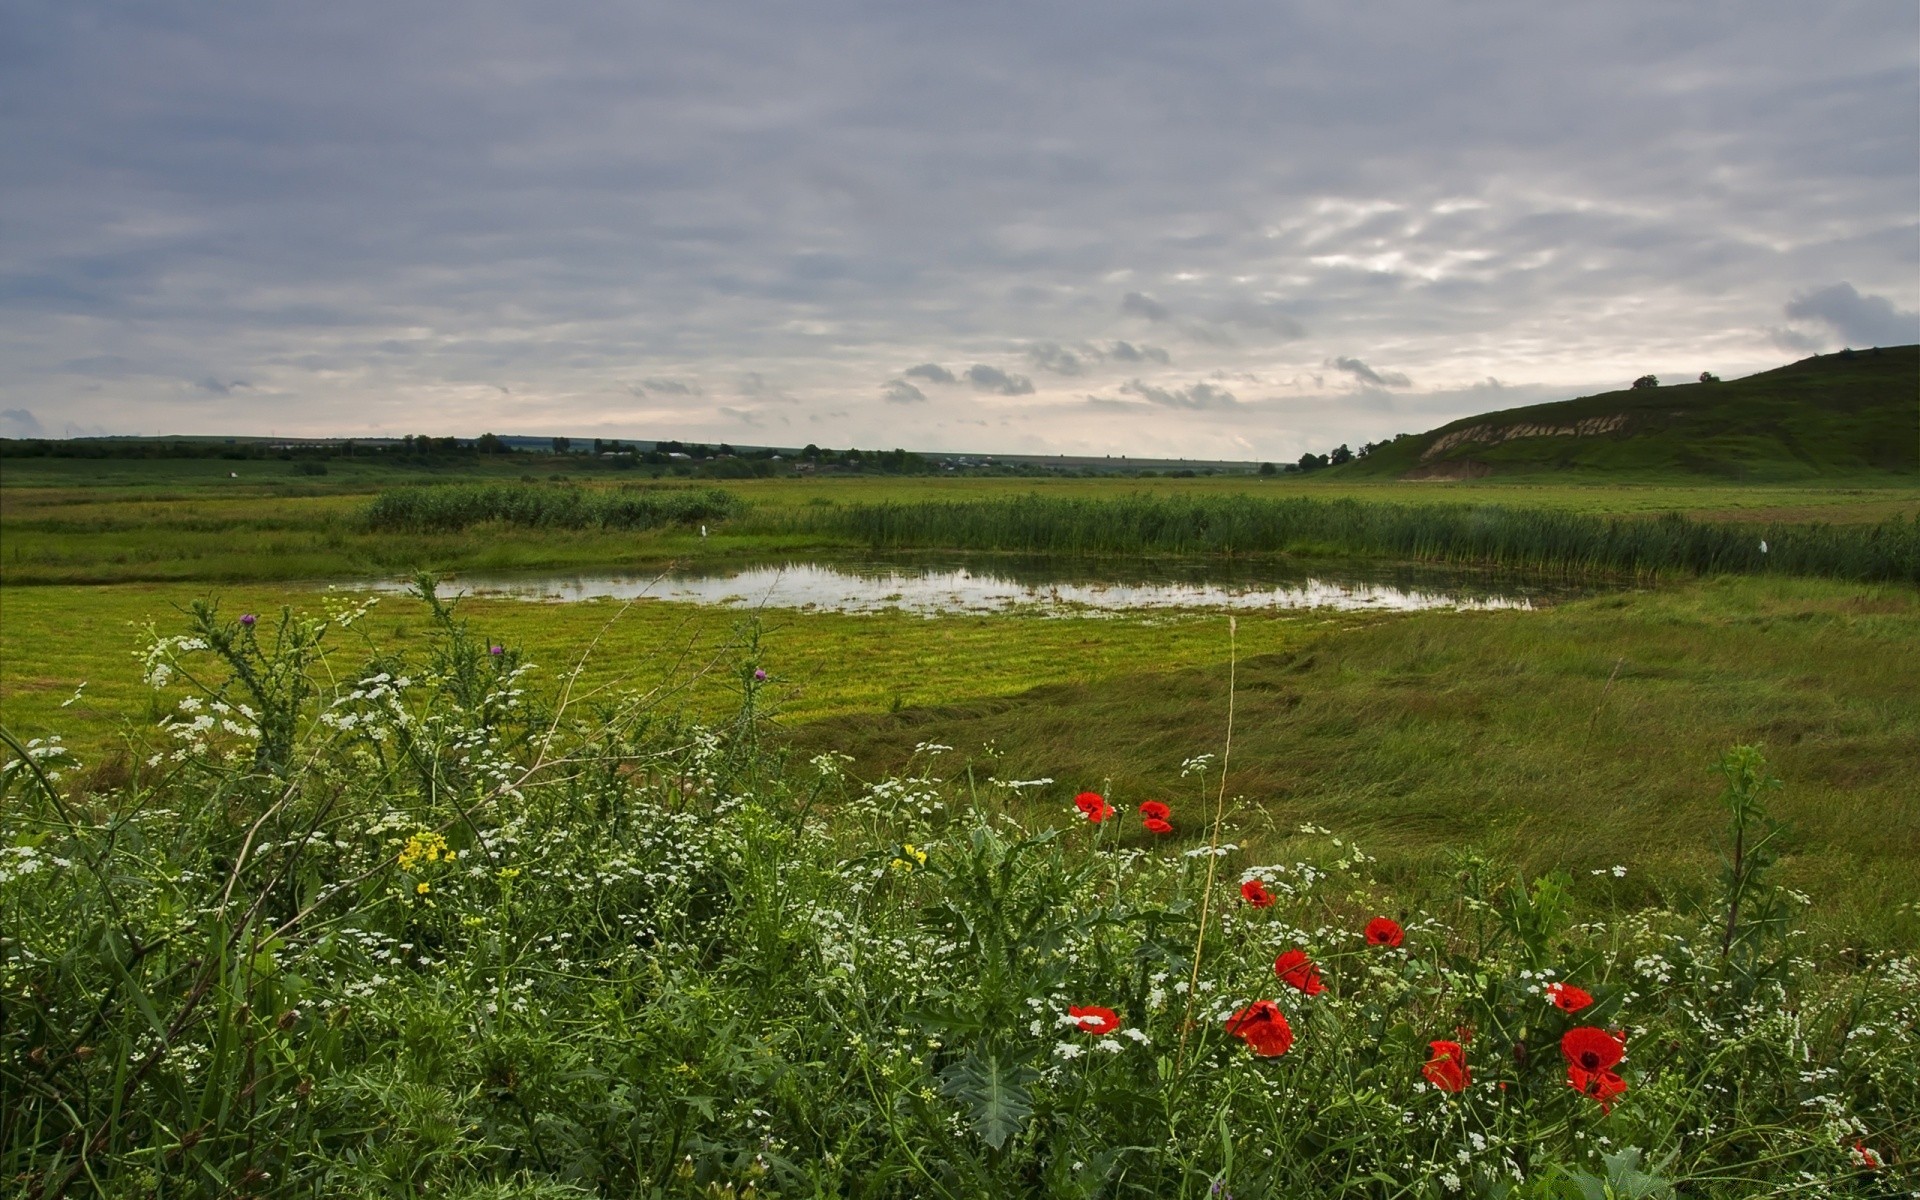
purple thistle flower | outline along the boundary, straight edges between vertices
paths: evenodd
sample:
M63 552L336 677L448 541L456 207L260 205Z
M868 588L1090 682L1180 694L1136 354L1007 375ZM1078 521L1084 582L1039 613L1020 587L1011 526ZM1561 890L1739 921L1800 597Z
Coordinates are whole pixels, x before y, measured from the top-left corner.
M245 613L240 618L240 623L244 626L250 628L256 624L257 618L255 614L251 613Z
M494 656L500 656L504 654L504 647L500 645L491 645L489 648L489 653Z
M753 678L757 681L765 681L768 677L767 673L764 669L756 668L753 673Z

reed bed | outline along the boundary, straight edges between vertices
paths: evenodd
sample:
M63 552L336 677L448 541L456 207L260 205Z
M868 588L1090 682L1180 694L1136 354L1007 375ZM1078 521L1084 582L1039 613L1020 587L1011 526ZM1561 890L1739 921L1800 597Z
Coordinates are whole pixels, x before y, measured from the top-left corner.
M745 505L736 495L719 489L683 490L589 490L572 487L508 485L455 485L399 488L381 492L363 513L370 530L423 533L456 532L484 524L502 524L526 528L639 530L704 521L716 521L739 514Z
M1873 525L1707 523L1673 513L1654 519L1608 518L1568 512L1499 506L1422 505L1300 498L1258 499L1235 496L1132 496L1107 500L1030 496L952 503L890 503L811 508L768 515L767 521L784 530L839 535L863 541L874 549L945 548L1064 554L1178 553L1182 554L1338 553L1594 574L1653 576L1666 574L1773 573L1869 581L1920 581L1920 518L1895 517Z

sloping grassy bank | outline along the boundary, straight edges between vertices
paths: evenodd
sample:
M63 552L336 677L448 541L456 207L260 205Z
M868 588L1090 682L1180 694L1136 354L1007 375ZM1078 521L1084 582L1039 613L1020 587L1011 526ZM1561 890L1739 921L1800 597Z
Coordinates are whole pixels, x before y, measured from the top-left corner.
M1920 581L1920 519L1895 518L1869 526L1710 524L1673 514L1650 520L1609 519L1574 513L1498 506L1416 505L1340 499L1135 495L1106 501L1035 495L955 503L893 503L784 510L761 515L759 525L770 530L830 534L857 540L875 549L946 548L1061 554L1241 554L1286 553L1366 555L1578 573L1587 572L1649 576L1730 572L1811 575L1863 581Z
M1784 849L1786 874L1820 899L1822 920L1874 944L1920 946L1920 827L1912 765L1920 762L1920 592L1898 585L1869 589L1812 581L1729 577L1565 603L1539 613L1421 613L1328 626L1301 646L1263 655L1243 638L1233 750L1234 840L1258 847L1308 821L1359 835L1399 879L1444 878L1451 854L1472 847L1535 870L1568 867L1589 886L1678 903L1712 888L1722 849L1699 767L1717 746L1759 742L1795 787L1777 803L1794 830ZM790 731L797 753L848 752L856 774L877 778L908 768L920 741L947 743L941 774L1111 782L1121 794L1198 801L1179 768L1192 754L1219 752L1227 719L1228 669L1221 663L1116 674L1004 696L799 722ZM1624 882L1588 874L1626 864ZM1225 659L1226 617L1216 617L1214 631Z
M1463 859L1417 903L1346 837L1294 829L1250 855L1177 799L1169 834L1153 834L1144 797L1007 778L949 786L921 772L854 787L831 754L803 764L766 751L761 657L734 664L740 706L731 720L702 728L631 695L571 705L563 688L537 688L521 656L436 609L431 636L411 646L349 645L360 616L245 623L203 611L144 657L172 719L151 755L85 785L46 747L14 747L0 790L0 1173L23 1195L489 1196L1344 1196L1879 1195L1911 1164L1920 1094L1913 958L1846 954L1790 932L1803 904L1772 880L1765 808L1781 795L1758 752L1737 748L1695 782L1748 847L1725 890L1686 910L1604 903L1576 916L1567 874L1515 880L1498 864ZM1219 763L1189 765L1201 795L1220 785Z

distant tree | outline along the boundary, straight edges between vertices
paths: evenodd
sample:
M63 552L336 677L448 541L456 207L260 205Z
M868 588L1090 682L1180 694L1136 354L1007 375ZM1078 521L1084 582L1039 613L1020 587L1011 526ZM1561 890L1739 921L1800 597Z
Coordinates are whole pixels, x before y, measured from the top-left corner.
M1330 459L1330 465L1341 465L1353 461L1354 455L1346 444L1341 444L1332 453Z
M571 447L571 443L569 437L557 436L552 439L552 444L553 452L557 454L565 454L569 452Z
M1654 388L1660 385L1656 375L1648 374L1635 379L1631 386L1635 390Z
M1329 458L1324 455L1316 455L1311 452L1307 452L1302 455L1298 463L1298 468L1302 471L1311 471L1329 466Z
M801 453L801 457L811 460L818 459L821 454L821 449L815 444L810 443L803 448Z
M1274 463L1270 462L1262 462L1259 467L1258 473L1263 476L1271 476L1276 474L1277 469Z
M1704 384L1720 382L1720 378L1712 373L1707 371L1703 371L1697 381Z
M486 432L474 441L474 449L479 453L490 454L508 453L512 450L501 438L490 432Z

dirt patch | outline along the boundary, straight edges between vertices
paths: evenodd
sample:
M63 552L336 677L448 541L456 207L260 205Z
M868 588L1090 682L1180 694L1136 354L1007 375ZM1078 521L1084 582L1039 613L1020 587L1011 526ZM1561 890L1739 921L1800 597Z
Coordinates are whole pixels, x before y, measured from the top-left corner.
M1416 467L1400 476L1401 481L1425 482L1439 482L1481 479L1493 474L1491 464L1476 460L1458 460Z

